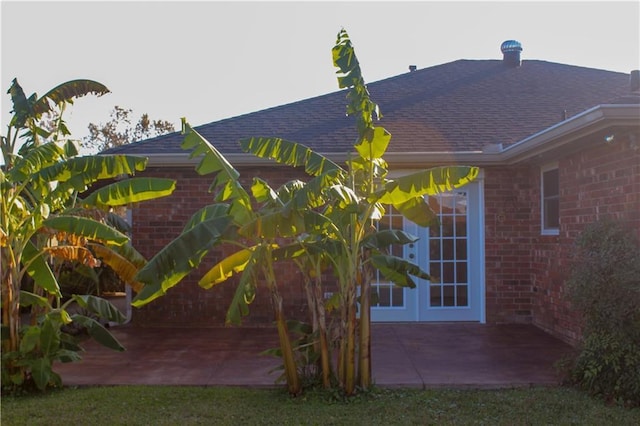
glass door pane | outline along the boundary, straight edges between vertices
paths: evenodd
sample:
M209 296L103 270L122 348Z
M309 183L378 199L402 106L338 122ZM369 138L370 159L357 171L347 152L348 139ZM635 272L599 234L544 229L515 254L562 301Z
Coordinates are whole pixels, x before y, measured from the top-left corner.
M441 307L467 307L469 302L469 285L467 273L468 246L467 241L468 232L467 227L467 192L457 191L442 194L429 198L429 204L439 218L440 224L429 228L429 271L432 278L429 285L429 306L434 308Z

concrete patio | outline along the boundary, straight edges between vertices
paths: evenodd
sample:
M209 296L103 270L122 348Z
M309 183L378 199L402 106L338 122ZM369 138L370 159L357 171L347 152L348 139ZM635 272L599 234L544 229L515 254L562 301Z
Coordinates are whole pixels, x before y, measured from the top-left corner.
M531 325L486 325L471 323L405 323L383 324L373 324L372 337L373 377L377 385L387 387L431 388L436 387L467 388L491 388L557 384L560 379L552 364L572 350L570 346ZM128 325L114 328L110 330L127 349L124 353L109 350L92 341L86 343L82 362L57 365L53 368L62 376L65 385L187 385L210 386L224 385L262 387L272 387L279 373L269 371L281 363L277 359L259 354L264 350L277 346L277 332L271 328L145 328Z

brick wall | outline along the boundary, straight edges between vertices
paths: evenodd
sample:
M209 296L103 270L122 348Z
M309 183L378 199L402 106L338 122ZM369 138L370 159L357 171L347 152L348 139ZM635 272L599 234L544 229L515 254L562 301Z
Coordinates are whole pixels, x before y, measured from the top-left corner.
M531 216L534 205L531 194L533 184L530 180L530 167L495 167L485 169L485 218L486 318L488 323L529 323L532 319L532 290L530 260Z
M511 167L491 167L485 169L485 248L486 270L486 317L488 323L532 323L568 342L574 342L580 337L580 320L567 301L564 283L571 264L570 257L575 239L587 223L606 217L622 220L640 236L640 149L634 147L631 140L621 138L612 144L605 144L557 159L560 178L560 231L558 236L540 235L540 164L524 164ZM145 256L150 257L178 235L193 212L213 200L207 189L212 181L211 176L200 177L191 169L148 169L146 176L169 176L178 180L176 192L170 197L145 203L133 211L134 244ZM134 322L145 325L223 325L227 307L234 294L236 281L233 279L210 290L203 290L196 284L199 277L218 260L232 252L227 248L218 248L207 256L201 267L163 297L140 309L134 309ZM278 265L279 282L288 318L304 318L305 296L299 274L293 264ZM273 317L267 290L262 286L255 301L250 307L250 314L246 322L255 325L270 325ZM246 189L252 176L259 176L275 186L291 179L291 168L269 167L242 171Z
M531 280L533 287L533 323L568 342L575 343L580 337L580 318L571 308L566 296L564 282L571 268L571 254L575 240L588 223L607 218L621 221L640 238L640 149L628 136L620 137L612 144L604 144L558 159L560 187L560 228L558 236L540 236L540 198L539 185L533 185L532 196L537 202L532 214L533 229L532 240ZM531 171L531 182L540 181L540 168L534 167ZM635 140L640 140L637 134Z
M166 168L158 169L150 168L145 172L145 176L170 177L177 180L176 189L172 196L144 203L133 209L133 244L148 259L179 235L191 215L200 208L213 202L213 195L207 191L213 180L212 175L201 177L191 168ZM141 308L134 308L133 317L134 324L148 326L156 325L189 326L194 325L207 326L223 326L227 309L236 289L237 279L233 278L208 290L203 289L197 285L199 278L218 261L237 250L229 246L218 247L207 255L199 268L187 276L164 296ZM288 318L304 318L305 297L304 290L296 268L291 264L278 264L277 271L285 312ZM250 305L250 313L245 322L254 325L271 325L273 320L269 294L264 285L258 287L256 300ZM243 173L242 180L245 187L249 191L252 176L258 176L266 180L275 187L290 179L292 175L284 176L285 168L273 167L269 168L254 168Z

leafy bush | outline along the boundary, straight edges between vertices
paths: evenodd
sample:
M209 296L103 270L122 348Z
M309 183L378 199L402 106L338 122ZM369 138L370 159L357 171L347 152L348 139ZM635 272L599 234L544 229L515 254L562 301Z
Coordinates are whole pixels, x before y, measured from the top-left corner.
M574 307L580 311L584 319L583 341L579 353L570 369L570 378L575 383L592 394L601 396L612 402L633 406L640 406L640 249L634 234L613 221L601 221L589 225L577 240L574 262L568 284L569 294Z

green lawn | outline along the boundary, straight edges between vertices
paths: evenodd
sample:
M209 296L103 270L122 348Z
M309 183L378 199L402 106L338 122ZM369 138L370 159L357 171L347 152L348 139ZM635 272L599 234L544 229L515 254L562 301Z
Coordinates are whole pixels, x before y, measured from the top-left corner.
M392 390L378 389L345 402L337 400L325 392L311 391L297 399L292 399L281 390L213 387L120 386L66 389L33 396L17 397L2 396L2 425L181 425L188 424L225 425L371 425L444 424L531 425L554 424L607 425L640 425L640 411L606 406L601 402L571 389L559 388L543 388L500 390Z

